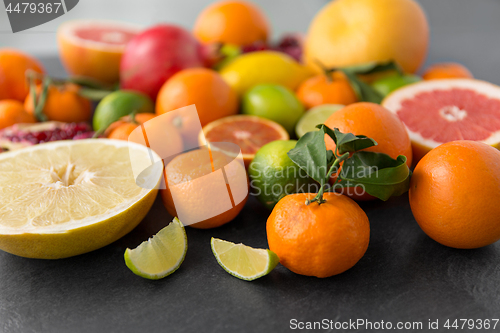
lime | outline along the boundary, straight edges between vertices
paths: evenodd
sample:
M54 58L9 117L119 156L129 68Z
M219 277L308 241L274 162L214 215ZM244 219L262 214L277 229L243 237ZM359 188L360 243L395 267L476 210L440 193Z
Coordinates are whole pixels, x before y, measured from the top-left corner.
M305 113L301 118L297 124L295 130L296 134L298 138L302 137L306 133L312 131L317 130L316 125L324 123L329 117L332 114L345 106L338 104L324 104L312 108Z
M121 91L116 91L108 95L100 101L96 108L93 119L93 127L96 132L102 132L110 125L121 118L121 117L129 115L134 112L137 113L154 113L154 105L150 98L146 95L135 91L119 90Z
M226 272L236 277L244 280L251 281L266 275L272 271L276 267L279 262L278 256L272 251L265 249L255 249L242 244L236 244L211 237L211 248L218 262Z
M176 217L172 222L147 241L142 242L138 247L132 250L127 248L124 255L126 265L135 274L145 278L154 280L163 278L171 274L180 267L185 257L187 249L187 237L182 223Z
M384 96L388 95L390 93L395 90L407 85L418 82L422 80L422 78L416 75L408 74L403 75L396 75L383 78L375 81L371 85L374 89Z
M320 189L316 182L311 178L302 170L288 157L287 152L295 147L297 141L293 140L278 140L264 145L256 154L249 167L248 172L251 180L250 185L252 192L262 204L272 210L279 200L288 194L299 193L315 193Z
M296 124L305 112L304 107L293 92L284 86L271 84L262 84L254 87L244 94L242 102L242 112L246 114L258 116L272 120L280 124L292 135Z

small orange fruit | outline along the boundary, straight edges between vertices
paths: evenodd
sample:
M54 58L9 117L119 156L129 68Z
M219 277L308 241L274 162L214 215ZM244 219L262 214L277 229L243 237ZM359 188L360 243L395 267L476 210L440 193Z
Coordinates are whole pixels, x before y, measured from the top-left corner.
M226 116L237 114L238 110L238 97L234 91L222 78L217 72L210 69L202 68L193 68L180 71L169 79L161 88L156 101L156 114L159 115L184 107L195 104L201 126L204 126L213 121ZM196 127L199 119L171 119L176 127L190 133L189 129ZM192 139L196 142L199 130L197 131Z
M79 95L78 92L80 88L76 85L72 84L67 84L63 86L50 85L48 89L46 100L42 111L49 120L65 122L82 122L87 121L91 118L92 112L92 106L89 100ZM35 113L35 108L31 94L29 94L26 99L24 105L25 109L30 113L34 115ZM38 97L42 90L42 87L39 85L36 90Z
M409 136L405 127L398 117L383 107L377 104L365 102L360 102L349 105L340 110L335 112L329 117L325 123L330 128L337 128L344 133L352 133L356 135L364 135L375 140L379 145L366 149L368 151L384 153L395 159L400 155L407 156L407 165L411 167L412 159L412 150ZM325 136L326 148L333 151L335 148L335 143L330 137Z
M266 225L268 242L271 251L277 254L280 259L280 263L297 274L324 278L339 274L353 267L364 255L368 247L370 235L370 228L368 218L364 211L352 200L345 196L335 193L329 192L322 195L326 202L319 204L315 202L308 205L305 204L306 199L313 199L316 194L293 194L285 196L277 203L267 221Z
M31 114L26 111L22 103L16 100L11 100L7 99L5 100L0 100L0 129L8 127L18 123L35 123L36 121L35 117Z
M248 184L245 176L243 187L234 185L241 185L241 174L246 175L244 167L241 163L230 163L233 158L216 150L209 151L206 147L181 154L172 159L165 168L166 189L160 190L164 205L171 216L177 216L179 208L184 212L190 212L193 218L211 216L189 226L204 229L218 227L229 222L235 218L244 206L248 195ZM226 210L220 209L223 205L222 201L213 200L223 194L227 198L226 189L231 197L232 208ZM225 170L226 186L221 189L221 178L213 177L215 172L222 168ZM174 204L172 188L175 187L175 194L176 200ZM222 211L224 212L214 216L214 212ZM237 197L244 199L237 202ZM182 205L182 207L176 207L176 205Z
M307 109L309 109L315 106L326 104L335 104L348 105L357 102L357 97L348 80L341 72L336 72L331 74L319 75L310 78L304 81L299 87L297 91L297 96Z
M493 243L500 239L500 225L498 221L500 214L500 206L497 201L500 196L500 151L484 143L473 141L453 141L442 145L432 150L420 160L415 169L410 183L409 198L411 209L418 224L427 235L436 241L446 246L463 249L479 248Z
M153 119L157 115L150 113L138 113L134 117L128 116L123 117L119 120L113 123L106 129L105 136L108 138L120 140L128 140L131 132L137 127L149 120Z
M428 67L425 71L423 75L424 80L444 79L465 78L473 78L473 76L469 70L464 66L458 63L449 62L451 63L440 63L434 64Z
M0 51L0 99L14 99L23 102L28 94L29 90L28 82L26 76L26 71L31 70L40 73L44 73L44 69L39 61L28 55L13 49L3 48Z
M203 43L223 43L239 45L246 45L251 44L257 41L267 41L269 34L269 26L267 18L260 8L250 2L244 1L219 1L209 6L202 11L196 20L193 32L195 36Z

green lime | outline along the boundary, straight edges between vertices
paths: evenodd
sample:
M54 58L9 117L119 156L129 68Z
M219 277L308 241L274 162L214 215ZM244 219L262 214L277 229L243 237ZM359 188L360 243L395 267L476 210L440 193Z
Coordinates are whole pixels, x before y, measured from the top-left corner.
M304 107L293 92L284 86L272 84L262 84L254 87L249 90L243 95L242 106L242 112L246 114L258 116L272 120L280 124L292 135L297 122L301 118L305 111Z
M176 217L172 222L147 241L142 242L138 247L132 250L127 248L124 255L126 265L135 274L142 277L153 280L160 279L169 275L179 268L185 257L187 249L187 237L182 223Z
M244 280L251 281L266 275L272 271L276 267L279 262L278 256L272 251L265 249L255 249L242 244L236 244L211 237L211 248L218 262L226 272L236 277Z
M371 84L373 88L385 97L387 95L393 91L409 84L415 83L420 81L423 79L417 75L407 74L402 75L396 75L387 77L377 80Z
M100 101L96 108L93 119L93 127L96 132L104 131L107 127L124 116L130 115L132 113L154 113L154 105L150 98L144 94L135 91L119 90L108 95Z
M270 209L273 209L277 202L286 195L296 193L316 193L319 189L318 184L301 169L288 157L287 152L295 147L297 141L293 140L284 141L278 140L265 145L259 149L249 167L248 171L250 178L250 186L253 193L257 198L261 202Z
M332 114L345 106L338 104L324 104L312 108L305 113L301 118L297 124L295 130L296 134L298 138L302 137L306 133L311 131L318 130L315 125L323 124L329 117Z

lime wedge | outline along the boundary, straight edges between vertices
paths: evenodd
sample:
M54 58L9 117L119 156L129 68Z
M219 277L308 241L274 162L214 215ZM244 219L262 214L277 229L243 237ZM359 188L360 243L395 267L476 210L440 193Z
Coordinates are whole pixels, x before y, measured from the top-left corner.
M316 125L324 123L329 117L332 114L345 106L338 104L327 104L314 107L309 110L301 117L296 126L295 131L298 138L302 137L305 133L316 130Z
M147 241L142 242L138 247L132 250L127 248L124 255L126 265L135 274L145 278L154 280L163 278L169 275L179 268L185 257L187 249L187 237L182 223L176 217L172 222Z
M236 244L226 241L214 238L211 238L211 244L212 250L218 262L222 267L225 270L232 275L243 280L251 281L268 274L274 269L279 262L278 256L272 251L265 249L256 249L240 244Z

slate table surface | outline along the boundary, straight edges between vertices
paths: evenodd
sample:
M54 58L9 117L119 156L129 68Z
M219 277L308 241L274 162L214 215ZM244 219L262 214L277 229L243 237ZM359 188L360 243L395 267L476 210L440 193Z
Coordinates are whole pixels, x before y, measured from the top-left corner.
M0 332L282 332L290 330L290 320L307 321L335 320L344 321L363 319L371 321L422 321L425 329L429 319L440 321L440 331L446 331L441 325L447 320L500 318L500 243L476 250L456 250L439 245L421 231L411 214L407 194L384 202L361 203L371 222L371 240L366 254L354 268L340 275L325 279L297 275L280 266L267 276L253 282L241 281L226 273L216 262L210 248L210 237L215 237L262 248L267 247L265 224L269 212L252 197L235 221L217 229L207 230L187 229L189 245L185 261L176 273L160 281L148 281L132 274L124 264L123 254L126 247L135 247L166 225L171 219L158 198L141 225L118 241L97 251L71 258L58 260L42 260L26 259L0 251ZM478 78L500 84L500 0L428 0L421 2L427 11L432 29L432 41L427 63L449 60L465 63ZM55 56L42 59L49 72L55 75L65 75Z

